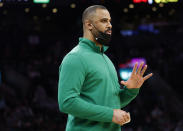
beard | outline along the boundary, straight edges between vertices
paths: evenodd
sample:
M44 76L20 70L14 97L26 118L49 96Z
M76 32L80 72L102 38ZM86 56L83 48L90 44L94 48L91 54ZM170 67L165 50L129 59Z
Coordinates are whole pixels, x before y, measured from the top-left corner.
M110 45L111 37L112 35L111 34L107 34L108 31L111 31L111 28L109 28L105 31L104 32L100 31L94 26L94 27L96 31L94 32L92 32L92 33L95 38L97 42L103 45L108 46Z

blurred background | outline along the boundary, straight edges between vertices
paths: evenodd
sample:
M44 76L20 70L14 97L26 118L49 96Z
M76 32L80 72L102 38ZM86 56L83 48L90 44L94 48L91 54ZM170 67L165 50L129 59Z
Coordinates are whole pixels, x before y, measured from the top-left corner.
M132 118L131 122L122 127L122 130L129 131L183 131L183 98L182 94L183 90L182 83L183 51L183 0L0 0L0 131L20 131L24 130L31 131L64 131L67 119L67 115L60 112L58 108L57 97L58 72L59 66L63 58L72 48L78 44L79 37L82 37L82 23L81 19L83 10L91 5L97 4L101 4L107 7L111 14L113 29L113 33L111 45L106 53L115 65L120 80L128 78L135 61L143 61L147 63L149 68L147 73L154 72L153 77L144 83L137 98L130 103L124 110L129 111Z

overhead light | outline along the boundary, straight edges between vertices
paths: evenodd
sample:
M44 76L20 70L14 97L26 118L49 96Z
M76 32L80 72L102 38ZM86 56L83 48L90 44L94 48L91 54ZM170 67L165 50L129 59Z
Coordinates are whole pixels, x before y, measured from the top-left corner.
M27 13L31 10L29 8L25 8L25 12Z
M3 7L3 3L0 2L0 7Z
M153 0L148 0L149 5L150 4L153 4Z
M124 8L123 11L123 12L127 13L128 12L128 8Z
M156 11L158 9L156 7L152 7L152 11Z
M165 4L161 3L160 2L159 7L164 7L164 5Z
M155 3L165 3L178 2L180 0L155 0Z
M44 3L49 3L51 1L49 0L33 0L33 3L39 3L37 4Z
M134 8L134 5L133 4L129 4L129 8L132 8L130 9Z
M46 8L47 6L47 4L42 4L42 8Z
M160 0L155 0L156 3L160 3L162 1Z
M53 13L57 13L58 12L57 8L53 8L52 11Z
M76 4L74 3L73 3L69 6L72 8L76 8Z

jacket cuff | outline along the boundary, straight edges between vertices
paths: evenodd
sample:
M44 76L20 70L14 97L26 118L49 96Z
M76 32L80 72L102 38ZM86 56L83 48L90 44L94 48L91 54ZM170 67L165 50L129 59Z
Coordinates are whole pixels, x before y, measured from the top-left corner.
M107 118L108 116L107 120L108 122L112 122L113 116L113 109L109 109L108 115Z
M124 87L125 91L130 95L133 96L138 94L140 89L141 88L128 89L125 85Z

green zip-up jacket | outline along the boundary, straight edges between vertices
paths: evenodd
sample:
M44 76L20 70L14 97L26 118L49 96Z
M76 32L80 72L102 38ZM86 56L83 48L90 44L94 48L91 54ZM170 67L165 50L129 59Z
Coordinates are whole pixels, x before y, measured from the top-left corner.
M66 131L120 131L121 129L120 125L118 125L112 122L113 114L113 109L119 109L124 107L128 104L138 95L139 89L129 89L125 88L120 90L120 85L118 81L117 73L114 66L111 61L104 53L108 47L103 46L102 51L100 49L95 43L85 38L79 38L79 44L68 53L64 58L59 68L58 96L58 102L60 111L68 114L68 118L66 127Z

